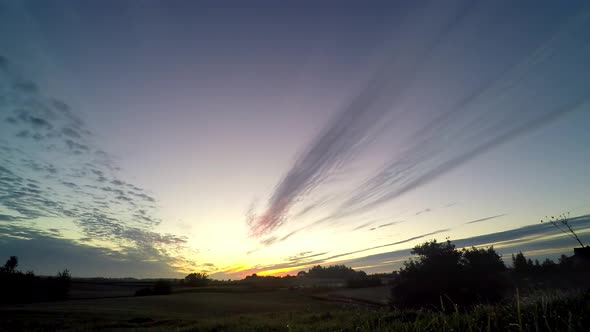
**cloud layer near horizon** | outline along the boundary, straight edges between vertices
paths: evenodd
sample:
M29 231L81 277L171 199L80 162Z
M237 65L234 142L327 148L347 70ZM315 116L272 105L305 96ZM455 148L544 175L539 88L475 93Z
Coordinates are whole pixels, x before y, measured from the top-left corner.
M53 232L42 235L46 241L50 237L59 238L64 231L79 233L78 245L85 244L116 252L121 256L141 257L140 261L158 261L179 264L182 258L170 258L181 253L186 242L186 237L155 232L154 228L160 224L155 198L145 190L120 178L117 166L106 152L102 151L93 141L93 135L84 122L68 104L61 100L46 95L35 81L21 75L19 70L7 57L0 56L0 223L8 223L5 230L12 230L4 236L14 235L16 229L26 232L33 232L33 226L45 229L52 228ZM68 222L73 223L77 229L71 230Z
M224 278L237 278L256 273L263 273L267 271L291 271L286 273L292 274L300 270L305 270L316 265L324 265L343 264L368 273L378 273L389 272L399 269L404 261L412 257L409 247L381 253L358 257L358 254L381 248L412 243L429 241L437 238L437 234L446 233L449 229L445 229L417 235L391 243L339 253L320 252L322 253L304 252L296 256L286 258L283 262L272 264L261 264L253 266L246 270L235 271L231 269L222 270L216 276ZM450 239L459 248L493 246L502 255L506 263L510 264L511 254L522 251L529 257L550 257L554 259L562 254L571 255L576 244L570 237L562 233L549 223L540 223L514 229L459 239ZM590 215L582 215L570 218L570 224L575 229L582 240L587 243L590 241ZM482 218L479 222L492 219L497 216Z

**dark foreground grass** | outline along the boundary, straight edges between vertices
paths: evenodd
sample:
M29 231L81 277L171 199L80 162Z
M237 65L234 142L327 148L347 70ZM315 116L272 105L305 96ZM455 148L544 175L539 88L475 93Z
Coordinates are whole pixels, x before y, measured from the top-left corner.
M572 294L536 295L536 299L526 304L517 301L496 305L481 305L468 312L455 311L451 313L444 313L440 310L407 311L383 309L372 309L359 307L319 313L304 312L235 317L227 319L214 319L201 321L194 325L185 327L184 331L356 331L572 331L590 331L590 298L587 293Z
M163 315L142 315L136 312L132 315L127 312L110 311L108 315L98 313L36 312L17 310L0 311L0 331L17 331L21 330L38 331L68 330L89 331L93 330L132 331L150 330L155 331L569 331L590 331L590 297L588 292L580 293L539 293L517 301L517 297L512 301L496 305L481 305L468 312L457 310L445 314L440 309L413 311L402 310L378 309L349 305L344 306L320 305L305 307L294 307L293 311L262 312L253 307L240 315L234 312L223 314L217 309L213 318L203 313L197 317L167 318Z

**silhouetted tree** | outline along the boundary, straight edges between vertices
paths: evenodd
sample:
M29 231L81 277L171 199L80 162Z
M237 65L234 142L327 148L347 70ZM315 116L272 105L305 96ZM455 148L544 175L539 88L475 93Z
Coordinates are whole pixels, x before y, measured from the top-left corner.
M486 274L504 271L506 267L500 255L494 250L493 246L486 249L480 249L473 247L470 249L464 249L462 255L462 264L472 272L478 275L484 275Z
M337 265L325 267L318 265L313 267L308 271L307 276L311 278L317 278L340 279L349 279L366 277L366 273L363 271L356 271L353 269L344 265Z
M534 264L532 260L533 259L528 258L530 259L527 259L527 263L528 269L529 271L533 271L534 269Z
M23 273L15 269L18 265L18 257L12 256L0 270L0 303L24 303L40 301L45 301L62 300L67 299L71 283L71 277L68 269L58 273L57 277L49 277L43 278L35 276L33 272Z
M0 272L9 273L14 273L16 272L16 268L18 264L18 258L15 256L11 256L6 262L4 266L0 268Z
M418 255L417 259L410 259L404 262L404 266L399 272L399 276L395 284L392 289L392 303L396 305L418 307L440 303L441 296L452 296L453 290L459 287L458 279L460 274L460 267L459 262L462 254L456 250L455 245L448 241L441 243L434 240L415 246L411 252L414 255Z
M553 261L548 258L546 258L543 262L541 266L542 266L542 270L545 271L549 272L556 271L558 267L558 265Z
M522 252L520 252L515 256L513 253L512 258L513 268L515 272L520 273L528 273L532 271L533 265L532 260L528 259L528 261Z
M472 248L459 251L451 241L439 242L432 240L414 247L411 253L418 256L405 262L403 267L393 282L391 303L396 306L422 307L434 306L452 310L454 305L470 305L477 302L486 301L496 301L502 298L508 286L501 273L506 268L500 256L492 247L485 249Z
M57 299L64 300L68 298L69 292L71 285L71 275L68 269L66 269L58 273L56 278L54 282L56 286L55 289L56 289L55 298Z
M297 277L288 275L283 277L275 276L258 276L257 274L253 274L244 278L244 284L254 288L263 289L269 289L288 288L292 287L297 280Z
M210 281L209 276L205 273L191 273L184 278L184 284L188 286L195 287L201 287L206 286L208 285Z

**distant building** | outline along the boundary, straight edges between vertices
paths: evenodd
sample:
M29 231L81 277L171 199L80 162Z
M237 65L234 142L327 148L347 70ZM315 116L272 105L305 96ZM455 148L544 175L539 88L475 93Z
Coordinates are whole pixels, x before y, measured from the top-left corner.
M578 259L590 261L590 246L585 246L587 247L580 247L574 248L574 257Z
M580 247L574 248L574 255L568 258L574 268L577 270L586 271L590 271L590 246Z

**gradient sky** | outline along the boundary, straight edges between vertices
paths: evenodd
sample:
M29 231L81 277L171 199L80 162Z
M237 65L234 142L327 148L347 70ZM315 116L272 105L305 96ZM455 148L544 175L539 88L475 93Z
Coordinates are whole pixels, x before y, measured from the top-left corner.
M576 243L539 220L570 211L574 228L590 243L590 129L590 6L584 1L452 1L285 2L193 1L0 1L0 257L19 256L22 269L49 275L68 267L74 276L141 277L179 277L191 271L206 271L218 278L238 278L253 273L295 273L312 265L341 263L370 272L389 272L397 268L413 245L435 238L456 240L460 246L494 244L506 256L521 250L539 258L571 253Z

